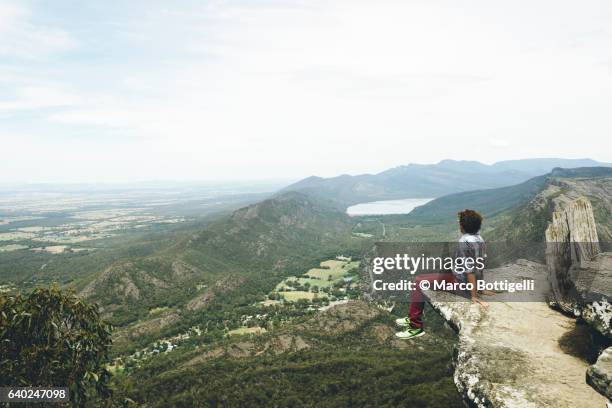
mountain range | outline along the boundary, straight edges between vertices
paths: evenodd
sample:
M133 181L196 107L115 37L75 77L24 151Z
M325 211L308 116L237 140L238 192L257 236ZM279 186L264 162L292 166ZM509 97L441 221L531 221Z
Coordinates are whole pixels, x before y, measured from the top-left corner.
M581 168L570 168L566 169L556 168L549 172L532 178L519 184L491 189L482 189L445 195L416 208L409 215L423 221L445 222L454 219L457 209L470 207L476 208L483 214L490 217L518 205L526 203L542 190L551 179L558 178L587 178L608 177L612 172L612 168L604 167L585 167Z
M478 162L446 160L434 165L405 165L375 175L341 176L327 179L311 177L294 184L261 201L177 230L162 232L148 250L133 250L105 264L87 254L67 258L63 267L76 277L72 285L89 301L99 304L103 317L116 325L112 353L117 374L114 378L118 395L148 406L243 405L310 406L328 402L328 406L366 406L374 395L379 405L462 406L454 387L450 365L454 335L444 328L442 319L428 311L428 336L420 349L394 338L394 316L369 303L346 296L341 303L325 308L307 300L282 302L268 296L287 279L309 279L306 274L325 260L333 260L341 254L357 260L375 240L446 240L457 234L456 212L465 208L475 208L484 214L486 240L541 240L556 200L584 196L591 201L600 239L612 239L612 225L609 215L612 208L612 165L591 160L534 159L484 164ZM345 207L358 202L413 197L438 197L406 215L371 217L348 217ZM179 344L175 351L159 352L167 342ZM235 330L263 328L236 336ZM341 280L345 296L352 285ZM332 299L333 290L324 293ZM49 273L44 267L38 273Z
M143 257L134 257L116 262L100 273L92 274L93 279L81 288L81 293L102 306L106 315L121 325L150 318L148 311L158 306L192 312L200 309L221 292L231 292L239 297L260 296L284 276L301 273L307 265L315 266L318 261L340 253L357 254L369 240L383 238L375 234L369 239L353 232L358 232L359 219L351 220L339 206L342 200L325 198L311 190L293 191L285 189L272 197L225 215L189 233L177 236L171 246ZM441 225L451 230L456 229L456 214L459 209L476 208L485 216L488 236L502 237L504 231L516 230L518 226L537 216L534 211L526 212L529 203L562 180L588 179L590 184L601 178L608 182L612 176L612 167L591 167L572 169L557 169L515 185L450 194L438 198L414 210L409 215L386 217L387 231L400 230L411 236L401 235L398 239L415 238L413 230L401 228L404 224L424 226ZM447 161L432 167L472 169L484 169L493 174L498 174L488 166L473 162L453 162ZM528 169L535 172L543 164L535 160L526 164L502 162L497 166ZM596 197L593 204L599 217L605 218L606 203ZM446 236L435 233L431 237L439 240ZM608 228L605 219L598 219L603 228ZM208 289L202 292L195 288L206 284ZM610 231L602 230L603 237L608 237ZM541 235L540 227L534 234Z
M363 202L408 198L433 198L458 192L514 185L549 172L554 168L601 167L611 167L612 163L604 163L589 159L537 158L533 159L500 161L490 165L475 161L443 160L436 164L412 164L396 167L376 174L348 175L326 178L312 176L285 187L282 191L300 191L316 197L332 200L344 207Z
M418 400L420 406L461 406L460 400L453 398L451 378L440 363L449 358L449 347L452 342L432 313L427 314L429 328L426 347L420 351L394 339L392 317L370 304L359 302L351 302L323 311L292 318L257 337L231 338L184 348L135 369L123 386L130 398L154 406L189 404L197 397L214 405L223 401L238 405L248 402L257 404L283 401L281 405L308 406L324 400L336 406L361 405L375 395L379 404L407 404L391 385L391 376L415 372L424 359L431 362L432 371L425 378L422 371L418 373L419 388L411 391L411 402ZM211 283L212 291L185 296L186 302L172 305L177 311L148 323L157 327L161 324L177 325L179 321L199 322L189 310L196 312L200 319L211 319L220 310L223 319L236 310L244 314L256 309L244 305L244 293L237 298L241 285L254 295L272 281L268 277L282 278L282 272L334 252L350 248L354 228L369 217L349 218L331 202L303 192L284 191L265 201L251 205L217 221L178 245L175 261L210 267L199 277ZM384 216L375 221L387 223L388 230L415 231L402 228L411 224L435 230L439 224L456 229L456 210L468 207L480 210L487 221L487 238L535 240L542 240L544 230L550 221L555 200L571 199L579 195L588 198L592 203L600 236L609 240L612 187L612 167L589 167L570 169L558 168L515 185L453 194L438 198L404 216ZM386 378L372 394L361 392L368 382L363 381L368 372L377 372L377 378ZM142 335L143 322L129 328L133 336ZM256 385L265 383L271 391L263 395ZM403 356L400 368L390 363L397 356ZM372 239L393 239L398 237L376 235ZM352 392L350 384L359 384L359 392ZM219 273L205 277L216 269ZM214 285L215 280L222 283L220 287Z

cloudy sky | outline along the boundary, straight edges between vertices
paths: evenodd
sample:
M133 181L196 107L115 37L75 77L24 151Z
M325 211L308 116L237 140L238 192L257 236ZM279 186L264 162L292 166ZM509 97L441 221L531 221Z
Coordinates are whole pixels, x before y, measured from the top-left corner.
M314 174L325 176L379 171L408 162L431 163L446 158L491 161L530 157L587 157L612 162L612 3L608 1L361 1L357 0L311 1L66 1L0 1L0 182L52 182L298 178Z

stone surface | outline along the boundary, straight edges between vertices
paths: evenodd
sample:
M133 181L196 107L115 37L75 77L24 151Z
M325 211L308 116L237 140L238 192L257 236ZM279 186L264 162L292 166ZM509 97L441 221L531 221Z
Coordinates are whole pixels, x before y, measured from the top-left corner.
M589 367L587 371L587 382L594 388L602 394L609 398L612 398L612 346L604 350L595 364Z
M601 253L591 202L583 196L568 196L568 192L557 196L552 200L554 208L551 221L546 230L546 259L551 286L552 304L565 312L580 316L595 329L608 338L612 338L610 319L612 315L612 253Z
M564 352L559 343L575 327L575 320L552 309L544 302L519 302L497 301L504 293L491 298L487 308L465 301L453 294L445 292L426 292L431 304L457 331L459 336L454 359L455 370L454 378L457 388L473 407L606 407L606 399L586 383L585 375L588 365L585 361ZM518 280L529 276L536 281L536 285L546 285L548 272L545 265L524 260L520 260L513 264L488 271L486 278Z
M612 242L612 226L609 214L612 212L612 178L607 175L599 177L567 178L560 174L558 176L550 177L548 180L550 191L554 193L548 197L552 200L552 208L548 202L546 206L552 209L557 209L574 200L580 197L586 198L591 202L595 216L598 237L601 242Z
M571 272L574 277L574 281L578 296L574 313L579 316L605 337L612 339L612 327L611 323L612 313L612 253L606 252L597 255L593 260L574 267Z
M554 304L566 312L572 311L575 315L580 317L593 328L607 338L612 338L611 318L612 314L612 253L601 253L597 229L590 201L583 196L568 197L566 192L553 200L554 208L551 221L546 231L547 250L546 257ZM612 396L610 381L612 377L612 349L608 348L599 357L596 363L588 368L586 376L588 383L599 392L609 398ZM609 203L609 195L602 195L606 197L605 203Z
M573 199L561 194L551 201L554 209L551 215L551 220L545 232L546 248L546 263L548 267L552 293L552 303L565 312L570 313L577 308L578 298L572 274L572 267L580 265L593 259L600 251L595 221L591 204L587 198L580 196Z

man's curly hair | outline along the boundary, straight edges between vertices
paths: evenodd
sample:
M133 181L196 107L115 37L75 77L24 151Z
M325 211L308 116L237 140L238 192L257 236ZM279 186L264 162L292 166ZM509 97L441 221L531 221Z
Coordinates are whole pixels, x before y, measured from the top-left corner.
M482 221L482 216L477 212L470 209L466 209L458 213L459 223L463 230L467 233L472 234L476 234L480 230Z

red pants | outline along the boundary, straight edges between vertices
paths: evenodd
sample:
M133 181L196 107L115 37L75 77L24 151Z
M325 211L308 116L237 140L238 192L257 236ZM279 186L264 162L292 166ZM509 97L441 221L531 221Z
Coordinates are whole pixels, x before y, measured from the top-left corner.
M423 323L422 318L425 298L420 288L420 282L424 281L428 281L432 290L434 286L434 282L454 283L458 282L454 275L451 273L434 273L430 274L425 274L417 276L415 283L416 283L416 288L412 293L410 306L409 317L412 328L423 328Z

